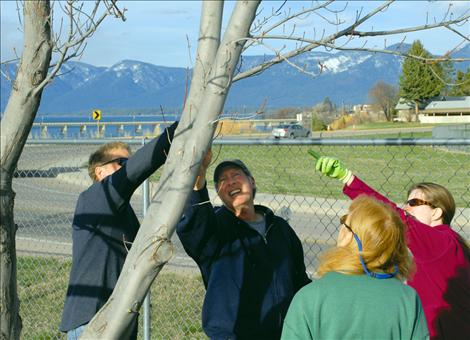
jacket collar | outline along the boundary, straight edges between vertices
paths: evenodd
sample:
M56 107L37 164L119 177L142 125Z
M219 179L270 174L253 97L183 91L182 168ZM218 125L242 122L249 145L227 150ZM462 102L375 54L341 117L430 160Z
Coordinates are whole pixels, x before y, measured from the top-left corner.
M264 215L266 219L266 224L267 226L271 224L273 219L274 215L273 211L267 207L260 205L255 205L255 211ZM228 209L224 206L220 206L218 210L219 213L223 214L224 218L228 218L232 220L234 222L242 221L246 224L247 222L240 219L235 216L233 212Z

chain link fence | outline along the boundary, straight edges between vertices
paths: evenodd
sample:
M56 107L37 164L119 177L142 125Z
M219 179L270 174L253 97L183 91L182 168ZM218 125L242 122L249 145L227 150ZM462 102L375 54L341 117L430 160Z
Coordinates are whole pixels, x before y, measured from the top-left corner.
M465 239L470 239L470 152L443 147L449 145L470 146L470 139L451 140L397 139L368 140L340 139L319 139L298 141L248 140L215 140L213 147L213 162L208 173L209 188L213 188L212 172L218 162L227 158L240 158L247 164L256 179L257 189L256 203L264 204L289 221L303 243L307 271L314 273L319 253L335 243L339 224L338 216L344 214L350 202L342 193L342 185L338 181L324 177L314 171L314 160L306 153L310 147L321 154L337 157L358 176L395 202L405 202L407 188L413 183L423 181L437 182L447 187L454 195L458 208L452 225ZM79 194L91 184L86 167L88 156L105 140L55 141L28 141L18 164L13 187L16 193L15 220L17 224L18 288L21 303L20 312L23 322L22 339L66 339L58 330L71 267L71 227L75 204ZM146 333L152 339L206 339L201 327L201 308L205 291L198 269L192 260L187 257L178 239L174 235L175 255L156 280L151 289L149 333L144 332L140 317L139 339ZM131 202L139 218L143 218L144 197L141 190L137 190ZM150 193L159 177L158 171L150 180ZM131 140L133 150L143 142ZM210 197L219 204L213 189Z

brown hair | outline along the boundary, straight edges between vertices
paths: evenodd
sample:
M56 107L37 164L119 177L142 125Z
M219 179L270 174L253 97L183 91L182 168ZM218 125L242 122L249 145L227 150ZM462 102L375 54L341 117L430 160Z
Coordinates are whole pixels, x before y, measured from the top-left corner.
M424 196L425 200L427 201L435 207L443 210L442 219L444 224L450 225L455 213L455 202L453 197L451 193L444 187L438 184L429 182L424 182L413 185L408 191L408 197L412 191L417 190L421 191Z
M132 153L128 144L121 142L110 142L112 143L107 143L101 146L100 148L90 155L88 163L88 173L91 179L95 182L97 181L95 172L95 168L108 161L112 160L112 151L119 149L123 149L127 150L130 155Z
M397 264L398 267L398 279L406 279L411 275L414 269L414 263L405 243L405 227L399 216L391 207L369 196L360 196L353 201L349 208L349 226L359 238L363 247L362 256L369 271L378 272L393 273ZM359 257L359 248L353 237L348 245L334 247L321 255L317 275L322 276L328 272L335 271L347 274L364 274Z

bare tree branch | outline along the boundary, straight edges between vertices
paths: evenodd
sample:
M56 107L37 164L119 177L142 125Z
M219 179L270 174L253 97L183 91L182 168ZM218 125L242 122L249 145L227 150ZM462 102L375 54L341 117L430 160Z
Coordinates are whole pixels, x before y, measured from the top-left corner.
M263 31L258 38L262 39L268 33L290 21L303 15L308 14L314 13L322 17L327 21L329 20L315 12L320 9L325 8L329 5L335 1L331 0L317 6L305 9L299 12L295 13L291 15L290 11L286 17L267 28L263 30ZM274 12L270 17L264 18L264 20L255 24L251 31L251 33L258 31L262 29L264 24L268 22L271 18L276 16L279 14L280 8ZM248 42L244 49L245 50L247 49L255 43L255 41L251 41L253 42ZM295 28L293 28L293 35Z
M414 58L430 63L447 61L458 62L468 61L470 58L451 58L451 54L456 50L458 46L448 52L443 56L439 56L431 58L425 58L418 56L414 56L407 53L396 50L387 49L385 40L383 49L373 48L366 48L367 40L363 40L362 46L356 47L348 47L354 37L360 38L395 35L427 30L438 28L445 28L455 33L460 36L466 41L470 41L470 37L466 36L454 28L450 25L461 25L469 21L470 15L467 11L456 19L444 20L451 15L445 14L442 21L431 24L416 26L393 30L381 31L357 31L358 27L375 15L388 9L394 1L387 1L365 15L362 15L362 10L357 12L355 20L351 25L335 33L319 39L315 39L315 29L313 39L306 37L305 33L301 36L294 36L293 34L269 35L267 33L278 27L280 23L284 24L300 15L313 12L314 8L300 11L297 13L292 14L273 25L258 35L247 38L250 42L246 46L252 46L256 44L261 45L274 52L274 57L269 60L237 74L233 80L236 81L262 72L273 65L288 60L293 57L321 46L328 50L355 51L362 51L376 53L392 54L397 56ZM274 48L266 44L266 40L298 41L297 47L288 52L282 53L282 50ZM332 10L326 6L331 2L327 2L315 7L315 9L320 9ZM309 72L289 60L289 64L305 73ZM341 44L337 41L343 37ZM340 23L339 17L336 24Z
M123 13L125 12L118 9L116 4L117 0L105 1L103 2L106 6L103 14L96 20L94 18L97 14L100 5L100 1L96 1L94 6L90 14L85 13L82 8L83 4L79 7L75 7L75 0L68 0L64 10L68 17L69 21L67 38L64 44L55 46L55 51L59 54L57 63L55 63L45 79L35 89L36 93L44 88L58 73L63 64L70 59L80 56L86 46L86 39L90 38L104 19L110 15L112 15L124 21L125 19ZM85 15L88 19L82 24L80 21L80 16L76 13Z
M277 36L268 36L263 39L271 39L290 40L306 42L312 44L318 44L318 45L330 48L331 50L352 51L360 51L376 53L389 54L395 55L399 56L412 58L430 63L447 61L458 62L470 61L470 58L451 58L447 56L451 53L448 53L444 56L439 56L431 58L427 58L410 54L396 50L378 49L374 48L356 47L342 47L347 45L347 43L343 44L343 46L339 46L334 44L320 42L299 37ZM284 58L284 56L280 55L279 58ZM269 45L263 44L265 46Z
M455 24L462 22L466 22L470 18L470 14L463 16L458 19L449 21L423 25L405 28L393 30L381 31L353 31L347 34L348 35L363 37L368 36L377 36L401 34L405 33L412 32L427 30L440 27L446 27L450 25Z
M331 0L314 7L308 8L301 11L288 16L284 18L278 22L267 28L261 33L261 37L284 24L292 20L293 19L309 13L315 12L322 8L326 8L329 5L335 1Z
M304 68L301 67L295 63L290 60L286 58L277 50L268 45L261 42L257 43L266 47L266 48L271 50L276 56L276 57L281 58L283 62L285 62L300 72L308 75L312 77L316 77L320 74L316 74L312 72L308 71Z
M393 0L391 0L384 3L380 6L373 10L363 17L358 19L351 25L344 29L325 38L320 40L319 42L315 42L300 48L294 50L281 56L278 56L265 63L256 66L250 69L236 75L233 80L235 82L239 80L262 72L273 65L318 47L324 45L325 43L333 41L340 37L347 35L347 33L352 32L358 26L383 10L389 7Z
M445 29L446 28L451 31L460 36L464 39L463 42L468 41L466 42L470 42L470 36L466 36L461 33L448 25L445 25Z
M19 60L21 58L15 58L13 59L12 59L0 62L0 65L5 64L7 64L15 62Z

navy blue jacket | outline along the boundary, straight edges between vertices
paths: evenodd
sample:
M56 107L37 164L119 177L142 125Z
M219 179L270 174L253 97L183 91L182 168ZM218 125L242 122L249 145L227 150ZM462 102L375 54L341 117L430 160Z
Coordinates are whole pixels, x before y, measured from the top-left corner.
M310 281L306 274L302 246L294 231L284 219L274 215L272 211L262 206L255 206L256 211L266 216L266 232L263 236L237 217L225 207L213 208L209 201L207 187L199 191L194 191L185 208L184 214L177 228L177 233L187 253L195 260L201 271L206 291L202 314L202 322L205 333L212 339L279 339L287 309L295 293Z
M135 213L129 202L132 195L139 185L159 168L165 162L170 146L170 142L177 124L175 123L166 131L160 136L139 149L121 168L101 181L93 183L89 188L80 194L77 203L72 226L72 265L60 330L66 332L89 322L111 295L123 266L129 248L134 240L140 225Z

